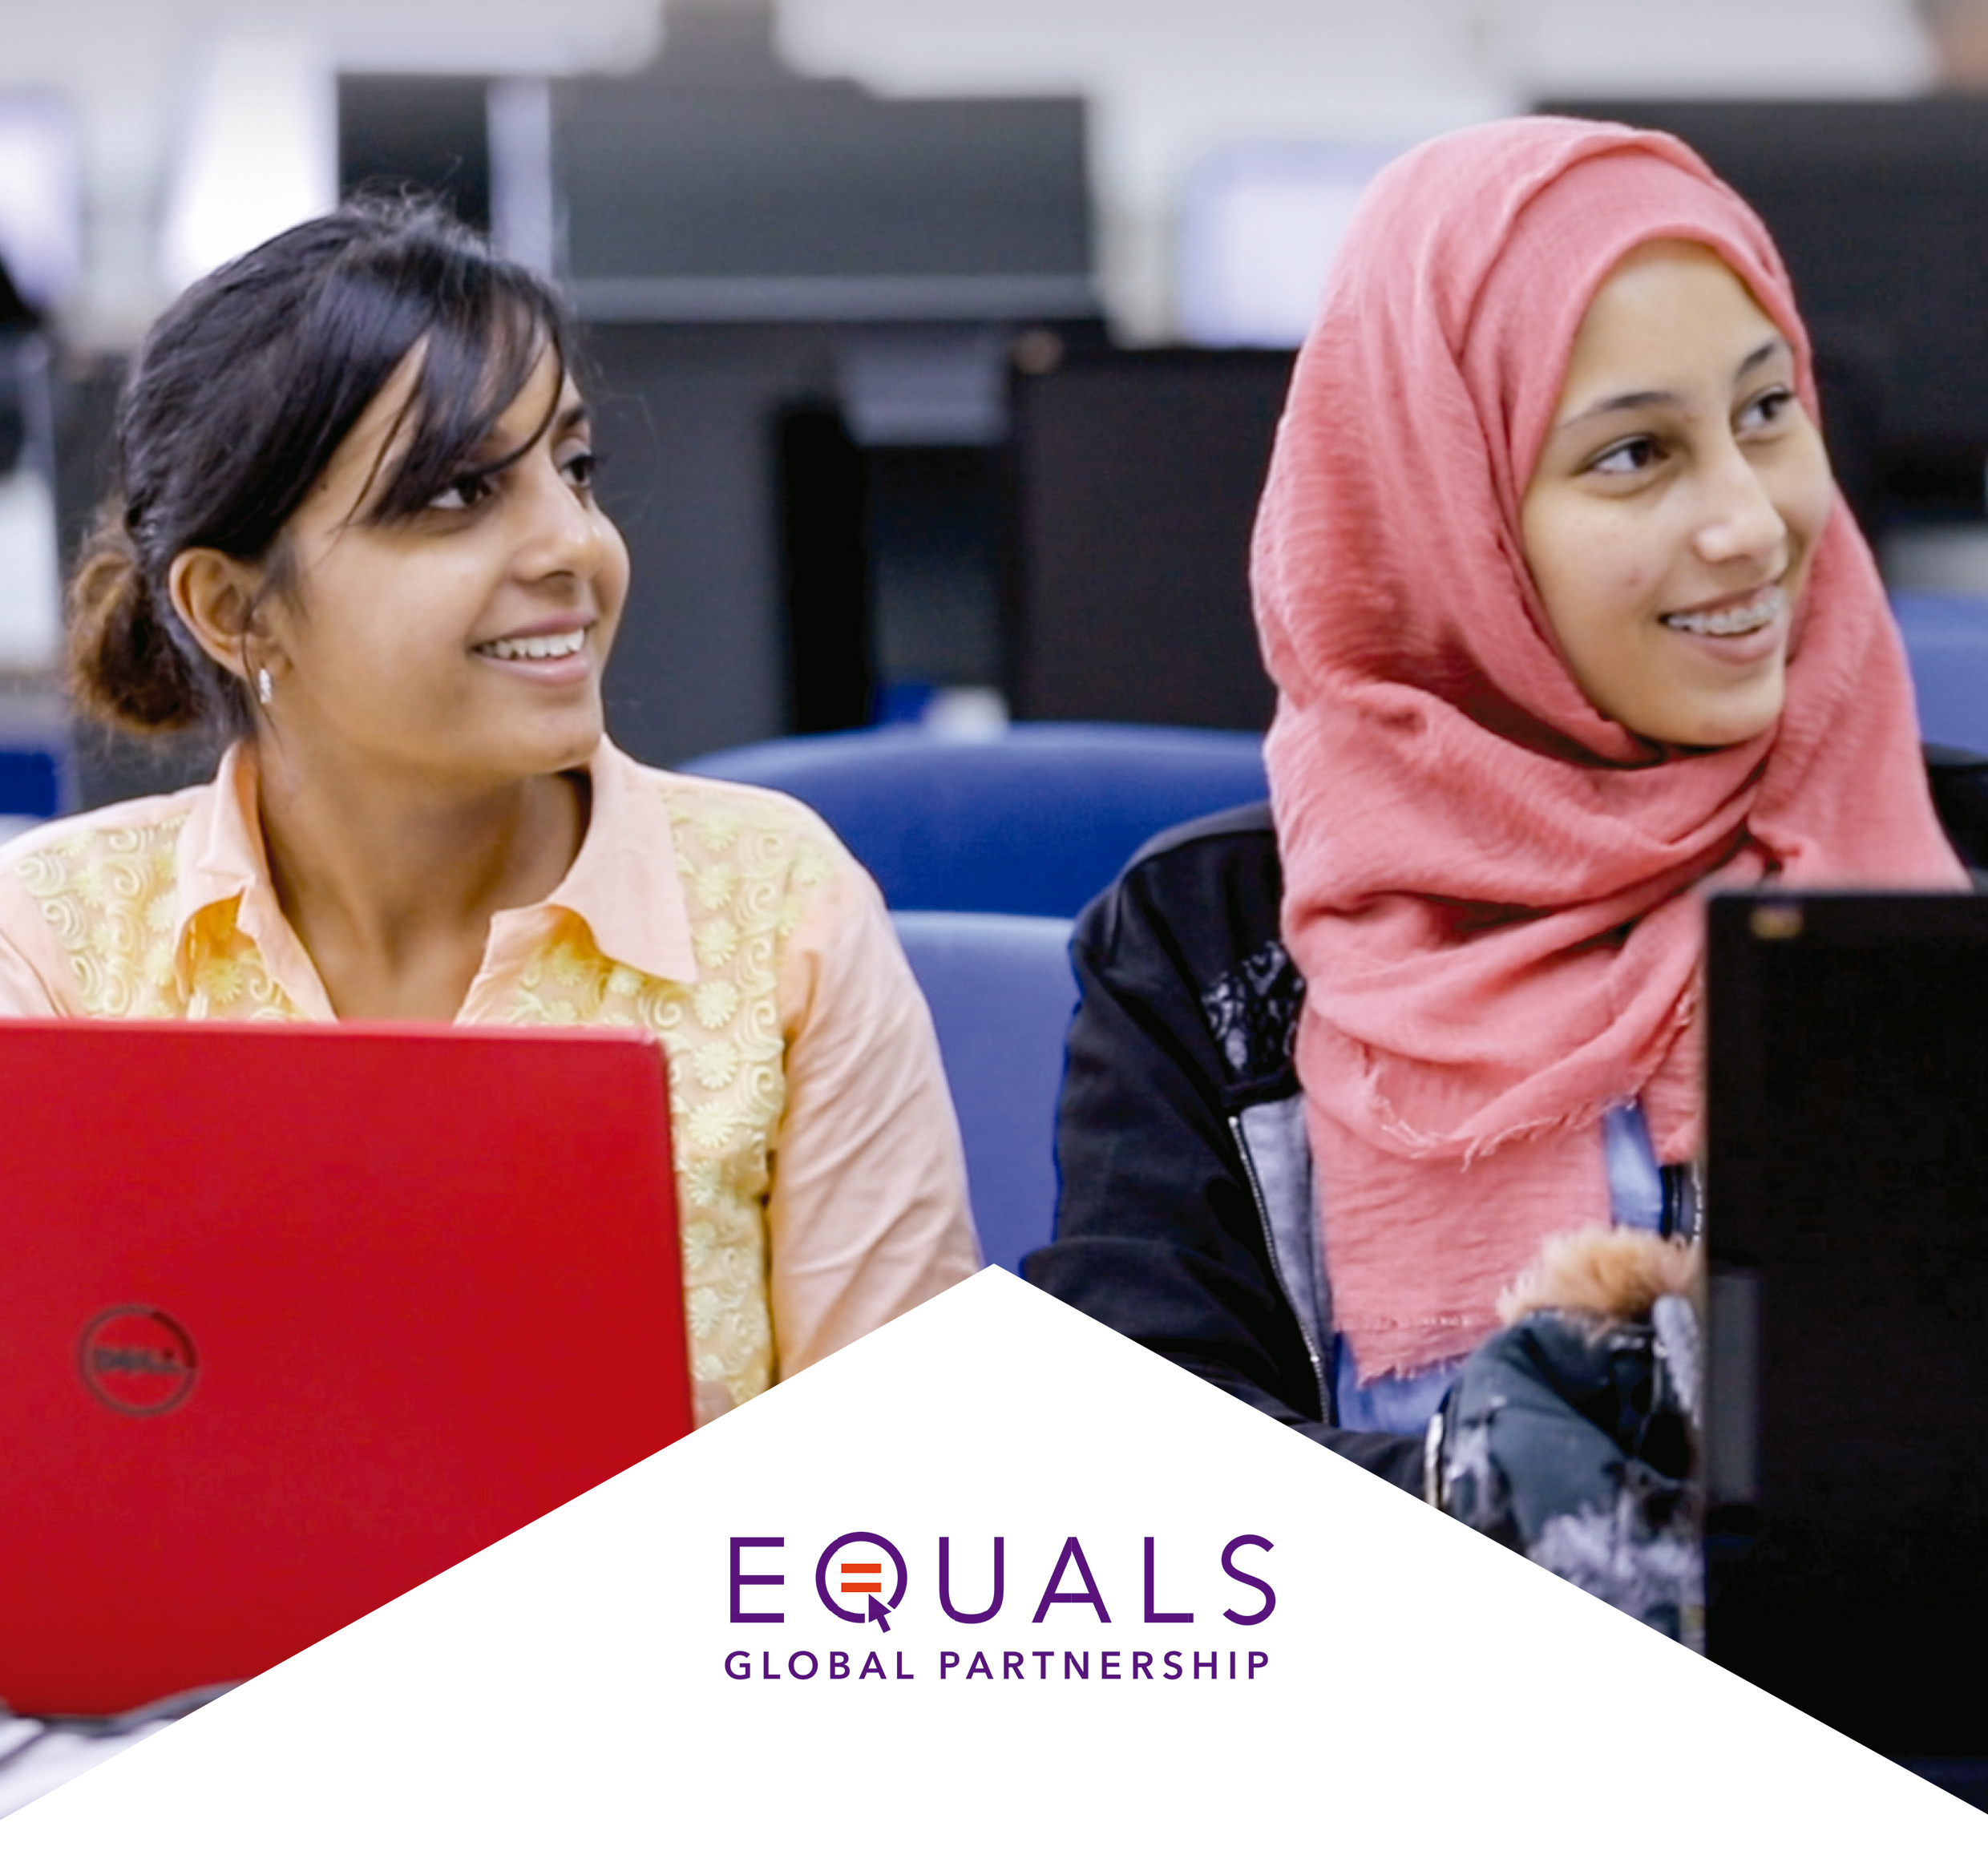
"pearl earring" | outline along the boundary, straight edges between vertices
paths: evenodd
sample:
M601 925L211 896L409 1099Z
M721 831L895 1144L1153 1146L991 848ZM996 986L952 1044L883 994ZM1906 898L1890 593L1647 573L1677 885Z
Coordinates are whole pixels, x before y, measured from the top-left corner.
M272 674L265 665L258 669L256 676L256 689L261 703L266 707L273 701L274 683Z

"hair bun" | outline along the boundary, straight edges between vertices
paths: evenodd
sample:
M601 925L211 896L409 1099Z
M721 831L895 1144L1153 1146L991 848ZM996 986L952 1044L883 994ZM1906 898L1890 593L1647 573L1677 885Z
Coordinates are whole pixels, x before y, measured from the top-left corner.
M104 722L144 733L172 733L196 725L208 713L201 680L166 618L159 613L135 545L120 512L105 511L85 545L67 590L68 664L71 693L81 710Z

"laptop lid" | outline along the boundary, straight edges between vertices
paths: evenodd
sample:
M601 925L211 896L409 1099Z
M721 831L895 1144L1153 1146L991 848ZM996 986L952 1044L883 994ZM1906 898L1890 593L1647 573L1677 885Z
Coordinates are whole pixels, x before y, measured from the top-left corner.
M1709 919L1707 1227L1711 1268L1707 1447L1708 1650L1723 1664L1870 1746L1894 1756L1988 1756L1988 1699L1974 1683L1988 1655L1988 897L1752 895L1714 899Z
M0 1465L0 1697L22 1713L112 1712L188 1687L248 1676L290 1655L665 1445L692 1425L663 1059L653 1037L628 1033L93 1023L0 1023L0 1078L9 1083L0 1174L0 1413L9 1420Z

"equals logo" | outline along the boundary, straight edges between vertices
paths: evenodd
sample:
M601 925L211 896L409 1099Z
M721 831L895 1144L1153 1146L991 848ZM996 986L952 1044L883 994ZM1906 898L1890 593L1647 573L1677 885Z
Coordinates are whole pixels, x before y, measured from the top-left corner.
M891 1542L875 1534L859 1533L844 1535L828 1546L818 1564L815 1582L818 1597L828 1609L848 1623L875 1624L881 1633L890 1631L889 1614L900 1605L907 1586L907 1570L903 1556ZM886 1585L894 1580L887 1598Z

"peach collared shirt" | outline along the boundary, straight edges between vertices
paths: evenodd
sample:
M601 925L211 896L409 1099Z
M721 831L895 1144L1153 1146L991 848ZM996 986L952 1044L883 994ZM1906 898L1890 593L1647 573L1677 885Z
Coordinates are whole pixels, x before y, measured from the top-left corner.
M968 1275L978 1265L957 1128L927 1012L872 881L816 816L785 795L642 767L604 742L588 764L592 806L584 843L561 884L540 904L497 913L459 1023L648 1027L667 1050L687 1310L700 1420L705 1421ZM261 842L253 754L238 746L209 784L51 822L0 847L0 1016L335 1020L313 961L279 907Z

